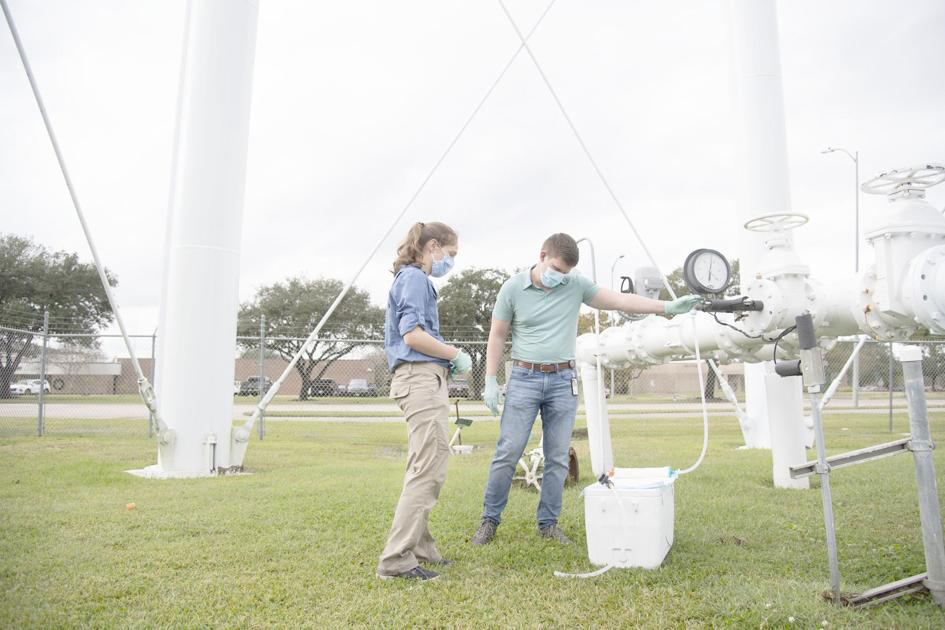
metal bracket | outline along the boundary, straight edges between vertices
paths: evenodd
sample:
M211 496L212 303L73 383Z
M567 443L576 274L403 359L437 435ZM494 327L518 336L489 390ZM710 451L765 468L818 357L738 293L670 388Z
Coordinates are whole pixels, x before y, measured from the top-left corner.
M909 451L909 445L912 441L911 437L904 439L831 456L826 459L827 473L834 469L857 464ZM804 464L789 467L791 478L801 478L820 473L818 461L811 461Z
M930 440L922 440L910 439L906 446L907 450L914 452L932 452L935 448L935 444Z
M921 592L927 588L927 574L923 573L865 591L863 593L841 597L841 603L854 607L861 607L873 605L906 595Z

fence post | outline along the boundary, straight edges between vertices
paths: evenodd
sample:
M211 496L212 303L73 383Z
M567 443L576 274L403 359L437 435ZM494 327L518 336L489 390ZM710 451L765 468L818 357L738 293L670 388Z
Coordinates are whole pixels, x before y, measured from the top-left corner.
M860 369L860 353L857 353L852 366L852 399L853 407L855 408L859 407L859 384L860 380L859 375Z
M889 360L888 365L888 374L887 378L888 382L888 403L889 407L888 414L888 430L891 434L893 430L893 388L894 368L893 347L891 341L888 345Z
M49 315L48 310L45 310L43 320L43 335L41 359L39 388L38 397L38 424L37 429L39 438L44 435L44 422L45 388L46 380L48 335Z
M151 363L150 378L152 385L155 381L156 358L155 354L156 338L156 327L151 336ZM153 437L154 421L154 414L149 410L148 429L148 436L149 438Z
M259 350L258 391L260 403L266 393L265 386L265 367L264 363L265 357L265 314L261 314L259 334ZM261 413L258 422L258 436L261 441L264 436L264 413Z

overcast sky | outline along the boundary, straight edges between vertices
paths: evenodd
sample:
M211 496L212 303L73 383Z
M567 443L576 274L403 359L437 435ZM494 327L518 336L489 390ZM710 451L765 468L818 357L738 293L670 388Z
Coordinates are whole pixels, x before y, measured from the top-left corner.
M297 275L348 278L374 245L519 43L497 3L447 0L315 2L260 0L242 251L241 300L248 300L261 285ZM601 166L666 273L681 264L690 249L712 246L735 256L739 226L735 213L734 143L739 127L734 119L727 1L629 2L625 0L559 0L531 40L534 50ZM157 324L173 127L185 8L183 0L9 0L101 255L121 281L116 294L131 331L149 333ZM819 278L827 280L853 272L853 163L841 154L820 155L827 144L861 151L861 180L886 169L945 159L945 5L941 0L793 0L778 3L793 208L812 217L795 235L798 250ZM461 234L457 269L474 266L518 267L532 262L544 237L557 230L594 239L601 283L609 286L611 264L622 254L616 273L629 275L646 261L628 228L604 192L525 54L521 56L359 284L383 306L391 277L387 271L397 242L413 221L443 220ZM5 23L0 45L0 231L28 235L49 248L71 250L91 259ZM509 0L510 9L524 31L531 27L547 1ZM884 198L861 195L864 232L887 206ZM935 207L945 207L945 184L928 193ZM586 254L579 268L592 274ZM872 260L864 244L860 260Z

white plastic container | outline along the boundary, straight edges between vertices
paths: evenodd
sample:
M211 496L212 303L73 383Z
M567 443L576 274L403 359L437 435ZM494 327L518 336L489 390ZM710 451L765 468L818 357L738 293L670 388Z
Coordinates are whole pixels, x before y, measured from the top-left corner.
M584 489L586 535L589 560L592 564L601 565L611 564L615 567L655 569L661 565L674 541L674 477L650 478L618 478L613 479L614 489L596 483Z

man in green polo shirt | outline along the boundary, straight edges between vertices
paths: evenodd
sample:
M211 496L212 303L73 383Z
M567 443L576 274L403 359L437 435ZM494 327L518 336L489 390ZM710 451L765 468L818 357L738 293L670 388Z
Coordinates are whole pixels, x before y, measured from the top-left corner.
M692 294L668 303L631 294L623 294L599 287L592 281L572 271L579 261L578 245L570 235L559 233L551 236L542 245L537 264L513 276L502 285L494 308L487 349L485 403L495 416L498 412L498 393L497 373L507 335L511 332L513 368L507 379L507 391L500 424L500 435L485 492L482 520L470 542L483 545L493 539L508 498L513 474L526 446L537 414L541 412L543 437L544 469L537 515L539 533L543 537L566 543L571 542L557 526L568 463L568 451L577 408L578 392L574 360L580 304L603 310L670 315L686 313L702 299Z

